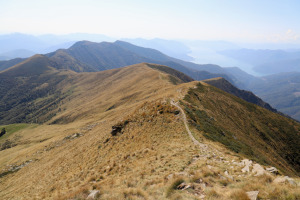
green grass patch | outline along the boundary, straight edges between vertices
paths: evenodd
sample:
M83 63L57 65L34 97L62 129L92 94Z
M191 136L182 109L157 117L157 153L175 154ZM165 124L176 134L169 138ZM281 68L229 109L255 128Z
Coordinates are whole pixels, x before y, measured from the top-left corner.
M1 138L0 136L0 141L3 140L7 139L10 135L23 129L28 128L34 128L38 126L37 124L28 124L23 123L19 124L14 124L4 125L0 125L0 131L3 128L7 129L6 130L6 134L4 134Z

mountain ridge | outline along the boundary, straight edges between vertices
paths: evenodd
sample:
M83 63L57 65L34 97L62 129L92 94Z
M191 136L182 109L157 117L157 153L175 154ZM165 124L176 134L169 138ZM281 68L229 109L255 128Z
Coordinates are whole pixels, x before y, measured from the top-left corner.
M105 71L77 73L71 70L59 70L48 66L49 57L39 56L33 59L44 59L45 70L39 75L33 73L25 79L6 75L7 71L0 73L0 77L8 77L10 82L3 81L13 85L8 92L0 92L0 94L6 94L4 105L11 105L10 115L19 116L19 122L36 123L40 124L13 124L0 126L8 130L4 138L0 137L0 182L9 187L0 192L0 196L6 199L21 197L28 199L35 197L39 199L64 199L87 198L90 189L102 190L99 198L105 199L140 198L166 199L171 198L195 199L201 194L208 198L214 198L210 191L215 190L213 195L219 198L229 199L237 195L231 187L239 187L245 192L260 180L260 198L273 198L274 189L280 187L280 195L297 195L297 189L288 185L277 185L274 180L280 176L266 174L256 177L254 172L242 172L244 159L253 159L253 167L258 165L265 169L271 166L278 168L279 172L286 175L297 176L299 165L298 133L300 129L300 124L234 96L204 82L194 81L189 77L168 67L155 64L143 63ZM193 137L207 148L201 148L194 144L187 133L187 125ZM179 178L181 183L193 185L188 191L177 189ZM174 100L183 109L187 119L184 124L182 110L171 104ZM14 98L14 92L19 95L19 99ZM8 123L7 113L3 115ZM288 193L282 192L288 188ZM200 185L205 184L206 189Z
M78 72L88 71L98 71L115 68L122 67L129 65L145 62L150 63L154 63L163 65L167 65L188 75L197 80L221 76L233 83L234 77L218 66L209 64L207 65L200 65L184 61L167 56L156 50L147 48L139 47L123 41L117 41L113 43L105 42L98 43L86 41L81 41L74 44L68 49L58 50L52 53L44 54L59 64L58 68L72 69ZM57 54L62 54L62 51L69 59L65 59L65 64L62 60ZM70 63L74 63L74 61L77 62L74 68L70 67ZM10 67L11 65L7 60L5 67ZM207 77L204 77L202 71L206 71Z

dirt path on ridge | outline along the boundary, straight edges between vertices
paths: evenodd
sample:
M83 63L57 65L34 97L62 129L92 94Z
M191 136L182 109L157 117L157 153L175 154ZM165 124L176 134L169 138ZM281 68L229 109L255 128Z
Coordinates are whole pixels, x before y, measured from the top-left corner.
M190 130L188 126L187 119L186 115L182 108L178 105L178 102L175 103L174 100L171 100L171 105L173 105L179 109L182 114L181 113L182 117L184 123L189 136L195 145L199 146L201 148L207 148L207 145L204 144L199 142L199 141L195 139Z

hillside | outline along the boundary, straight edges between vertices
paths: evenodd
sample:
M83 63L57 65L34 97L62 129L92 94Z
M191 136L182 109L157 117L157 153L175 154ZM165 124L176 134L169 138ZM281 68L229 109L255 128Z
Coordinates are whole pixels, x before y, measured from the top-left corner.
M20 58L16 58L14 59L13 59L5 61L3 60L4 61L0 61L0 71L2 71L11 67L19 63L20 63L26 59Z
M264 108L265 108L273 112L277 113L277 110L273 108L267 103L252 93L253 92L238 89L226 80L223 78L217 78L213 79L205 80L203 81L222 90L233 95L242 99L250 103L252 103Z
M264 168L274 166L278 168L280 173L295 176L296 185L299 181L296 176L299 171L299 123L242 100L205 83L195 81L183 74L165 66L144 63L121 68L98 72L82 73L57 69L47 66L52 63L46 56L37 56L30 59L39 59L41 71L32 73L34 66L28 67L27 62L1 73L4 78L5 72L17 81L18 70L28 71L25 84L32 88L29 92L31 99L26 98L18 103L23 107L14 116L19 116L20 111L30 105L43 105L47 112L33 112L40 107L32 107L26 114L29 118L38 119L41 124L13 124L0 126L7 129L7 133L0 138L0 175L1 185L0 196L4 199L86 199L91 190L100 190L99 199L234 199L247 198L247 191L261 190L258 197L271 199L275 197L296 199L300 196L298 186L278 183L274 181L281 176L267 173L256 177L255 167L260 163ZM53 90L42 95L37 91L44 83L48 83ZM253 159L248 172L243 172L245 158ZM188 131L197 139L198 143L194 143ZM48 108L46 102L56 106ZM188 125L184 114L182 108L188 117ZM47 119L48 113L55 113ZM49 80L60 80L54 83ZM49 79L42 81L41 77ZM6 98L12 97L12 92Z
M23 122L30 123L43 122L49 120L57 111L57 107L66 96L67 91L61 90L60 84L69 84L63 81L73 73L66 73L62 71L59 71L52 67L52 62L47 57L40 55L36 55L11 68L0 73L0 123L3 124L18 123Z
M47 56L55 63L55 67L58 69L62 69L71 70L77 72L93 72L98 71L97 69L92 66L89 65L81 62L75 58L70 55L69 53L64 50L57 50L56 52L50 53L45 56Z
M287 172L290 170L298 173L300 168L299 157L300 153L298 149L300 140L299 135L299 123L274 113L230 95L219 89L212 87L208 87L203 84L199 83L196 88L190 90L185 97L185 102L182 103L185 107L187 114L191 120L191 123L195 128L203 133L205 137L222 143L230 149L252 157L254 160L271 164L276 166ZM284 167L286 162L295 167L289 169ZM286 148L291 148L293 153ZM213 83L213 81L208 82Z

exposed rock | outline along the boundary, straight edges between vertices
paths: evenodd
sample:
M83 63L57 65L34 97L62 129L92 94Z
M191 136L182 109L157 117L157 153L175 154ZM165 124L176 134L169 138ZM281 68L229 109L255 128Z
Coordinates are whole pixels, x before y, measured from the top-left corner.
M225 177L226 176L230 175L229 174L227 170L224 172Z
M91 190L89 195L88 195L87 199L96 199L98 196L99 198L100 192L99 190Z
M266 168L267 171L274 174L279 174L279 170L278 172L277 168L273 167L269 167L271 168Z
M243 173L250 172L250 170L249 166L245 166L242 170Z
M72 140L79 137L83 136L83 134L81 133L75 133L71 135L65 137L64 140Z
M257 200L257 197L259 193L259 191L248 191L250 192L246 192L246 193L250 200Z
M116 125L112 126L112 128L111 135L114 136L115 136L119 133L123 134L122 133L123 128L130 122L127 120L122 123L120 123Z
M265 174L265 170L264 169L261 165L257 164L254 164L252 171L254 174L255 172L255 176L260 176L264 174Z
M282 176L275 178L276 179L272 182L276 183L280 183L278 184L287 182L292 185L297 186L296 182L291 178L287 176Z
M228 171L226 170L224 173L225 176L233 181L234 180L233 176L229 175Z
M181 184L177 186L177 190L185 190L191 187L191 186L183 182L182 184L181 182Z
M30 163L34 161L32 160L28 160L19 165L10 165L6 166L9 167L5 170L3 170L0 174L0 178L11 173L16 172L26 166Z
M247 159L245 159L241 161L241 165L245 167L242 169L242 171L243 173L250 172L250 166L252 166L252 161Z
M114 125L116 126L112 126L112 128L111 135L114 136L115 136L122 131L123 126L119 125Z

